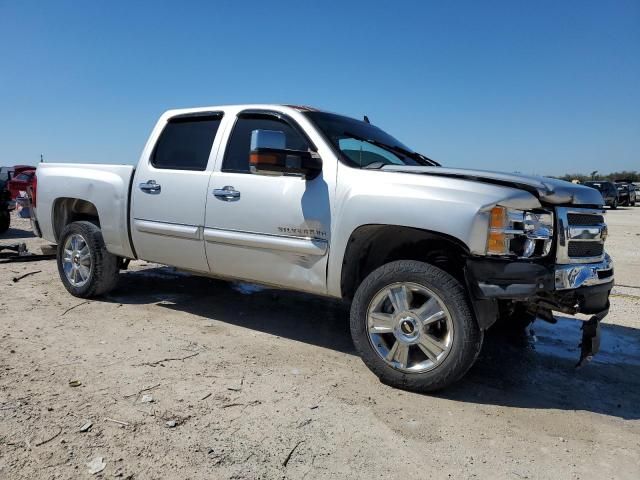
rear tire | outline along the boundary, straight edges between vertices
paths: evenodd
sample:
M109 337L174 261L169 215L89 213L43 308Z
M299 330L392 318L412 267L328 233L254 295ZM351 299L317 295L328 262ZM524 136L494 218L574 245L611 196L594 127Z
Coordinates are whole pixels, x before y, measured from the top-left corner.
M105 294L112 290L117 284L119 273L119 262L118 257L110 253L106 249L100 228L91 222L85 221L71 223L65 227L60 238L57 251L57 264L60 277L67 291L78 298L89 298Z
M4 233L9 229L11 220L10 213L9 211L4 211L0 212L0 234Z
M614 200L611 206L612 211L613 210L617 209L618 205L618 200L616 200L618 199Z
M357 290L351 308L350 324L352 337L356 349L369 369L378 376L381 382L397 388L421 392L431 392L447 387L461 378L475 362L482 346L483 334L474 317L465 290L460 282L444 271L432 265L416 261L401 260L383 265L367 276Z

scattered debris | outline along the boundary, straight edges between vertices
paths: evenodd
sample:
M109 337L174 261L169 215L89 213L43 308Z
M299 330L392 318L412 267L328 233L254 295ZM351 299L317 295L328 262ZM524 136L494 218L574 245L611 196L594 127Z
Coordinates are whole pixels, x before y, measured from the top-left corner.
M162 385L159 383L152 386L144 388L135 393L127 395L124 395L124 398L128 398L139 395L143 392L148 391L149 391L158 387Z
M80 428L80 432L87 432L91 429L92 425L92 421L91 423L90 421L86 423Z
M159 414L152 415L164 421L167 428L174 428L183 424L192 416L190 415L185 416L166 410Z
M209 393L207 394L199 400L201 400L201 401L206 399L210 397L212 394L213 393Z
M92 474L96 474L104 470L107 464L103 461L103 457L97 457L92 460L85 465L89 468L89 473Z
M78 387L82 385L82 383L78 380L70 380L69 382L69 386L72 387Z
M246 406L244 407L258 405L262 403L260 400L255 400L248 403L230 403L224 404L220 407L223 408L228 408L238 406Z
M132 366L156 366L163 363L171 361L180 361L197 356L201 352L195 352L195 353L188 355L184 357L174 358L167 358L160 360L152 362L146 362L139 364L138 364Z
M146 395L143 395L140 401L142 402L140 403L153 403L154 401L153 396L149 394L144 394Z
M32 261L47 260L56 258L56 253L43 255L34 254L28 251L25 243L17 243L19 244L0 245L0 262L1 264L13 262L27 262Z
M39 270L37 271L29 272L19 276L15 277L14 276L12 280L15 284L16 283L25 278L31 275L32 275L43 272Z
M16 254L20 255L24 255L28 253L28 251L25 243L16 243L18 244L0 245L0 252L2 252L2 256L0 258L6 258ZM5 252L5 250L9 251L14 253L9 253Z
M52 436L42 441L35 443L36 448L37 447L45 444L51 441L59 436L62 432L62 428L59 428L57 432Z
M90 301L84 301L69 308L63 312L60 316L63 316L70 311L82 305L90 303Z
M297 426L297 428L301 428L311 423L312 421L311 417L306 419L300 422Z
M284 468L285 467L286 467L290 460L293 454L299 446L300 444L304 443L304 440L301 440L291 449L289 453L285 459L282 464Z
M312 411L313 410L319 408L319 405L313 405L309 407Z
M44 245L40 247L41 253L44 255L56 255L57 250L57 246L55 245Z
M123 426L127 426L130 424L127 422L121 421L114 419L110 419L112 418L105 417L104 421L109 421Z
M241 391L243 386L245 377L243 375L239 382L240 383L236 386L231 386L227 387L227 390L234 391L238 392Z

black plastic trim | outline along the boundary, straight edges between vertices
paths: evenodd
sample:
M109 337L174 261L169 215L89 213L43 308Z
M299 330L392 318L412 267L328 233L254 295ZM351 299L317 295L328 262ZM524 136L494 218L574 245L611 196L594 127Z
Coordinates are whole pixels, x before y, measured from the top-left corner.
M201 121L205 121L213 119L222 119L224 115L224 111L205 111L201 112L195 112L183 114L176 115L168 119L166 123L177 123L186 122Z

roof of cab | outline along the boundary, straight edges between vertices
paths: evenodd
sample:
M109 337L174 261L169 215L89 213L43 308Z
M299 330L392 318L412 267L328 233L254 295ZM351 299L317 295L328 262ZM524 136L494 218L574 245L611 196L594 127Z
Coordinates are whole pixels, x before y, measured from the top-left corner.
M226 105L216 105L193 107L169 109L165 113L165 115L171 115L191 113L224 109L266 109L281 108L283 107L295 110L299 112L310 112L323 111L312 106L288 104L228 104Z

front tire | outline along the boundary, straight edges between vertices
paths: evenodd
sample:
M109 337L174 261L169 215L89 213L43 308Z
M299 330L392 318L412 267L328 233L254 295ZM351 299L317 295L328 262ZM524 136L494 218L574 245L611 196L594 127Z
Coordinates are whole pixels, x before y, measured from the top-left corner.
M67 291L76 297L89 298L106 294L116 286L119 274L119 266L118 257L108 252L105 245L100 228L91 222L85 221L79 221L67 225L63 230L57 250L57 264L60 277Z
M401 260L383 265L367 276L357 290L352 304L350 322L352 338L356 349L367 367L375 373L384 384L403 389L422 392L431 392L447 387L461 378L475 362L482 346L483 334L474 317L465 290L460 282L444 271L432 265L416 261Z
M612 211L613 210L617 209L618 205L618 201L619 200L615 199L612 204L611 207Z

